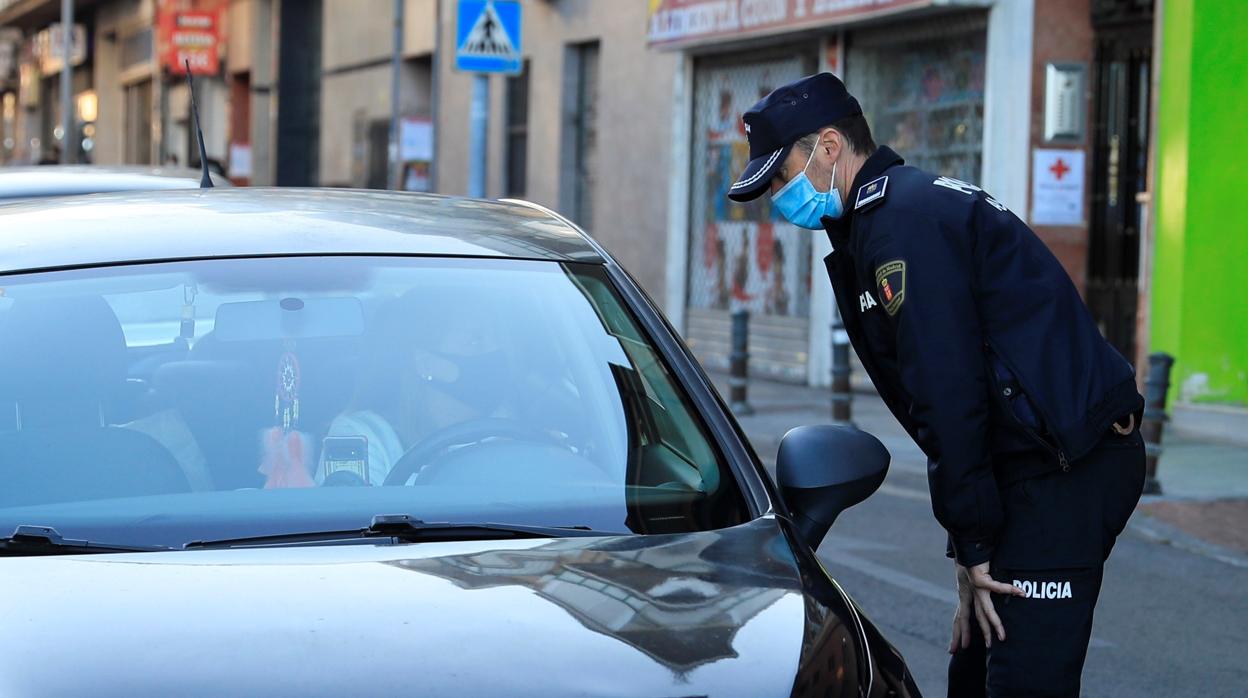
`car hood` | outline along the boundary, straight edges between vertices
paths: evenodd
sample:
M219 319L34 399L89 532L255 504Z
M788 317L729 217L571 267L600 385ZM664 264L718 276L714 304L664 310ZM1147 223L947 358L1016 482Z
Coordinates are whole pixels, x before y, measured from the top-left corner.
M332 545L156 553L0 559L0 694L29 696L174 694L179 695L572 695L788 695L793 688L807 623L798 566L776 520L766 517L733 528L696 534L396 545Z

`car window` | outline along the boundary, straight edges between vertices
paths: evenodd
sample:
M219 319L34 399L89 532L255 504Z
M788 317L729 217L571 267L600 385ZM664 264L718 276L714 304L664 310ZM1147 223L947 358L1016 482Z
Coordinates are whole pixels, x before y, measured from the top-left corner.
M653 435L656 442L673 451L690 464L713 461L714 455L687 401L677 391L675 384L652 344L642 336L639 328L623 306L615 300L614 293L605 280L586 276L577 281L600 310L602 323L617 340L635 369L646 398L644 408L653 424ZM705 469L698 472L700 478L718 478L718 469ZM714 484L703 484L708 489L714 489Z
M408 514L427 521L485 521L594 528L614 532L657 533L697 530L737 524L747 516L741 492L688 398L600 265L494 259L302 257L194 261L9 276L0 279L0 391L0 533L10 524L54 525L62 535L171 545L197 539L367 525L373 515Z

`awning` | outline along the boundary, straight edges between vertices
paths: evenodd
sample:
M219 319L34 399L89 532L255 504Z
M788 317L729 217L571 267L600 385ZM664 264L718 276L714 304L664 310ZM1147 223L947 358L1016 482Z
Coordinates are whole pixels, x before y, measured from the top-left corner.
M992 0L650 0L647 33L648 45L659 48L683 48L701 44L761 37L794 31L866 21L901 12L937 7L990 5Z

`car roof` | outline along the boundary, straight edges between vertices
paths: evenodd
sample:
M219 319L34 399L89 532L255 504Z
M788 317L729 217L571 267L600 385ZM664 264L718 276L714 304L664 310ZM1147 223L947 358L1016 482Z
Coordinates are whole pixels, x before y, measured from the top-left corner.
M198 188L201 176L200 170L172 167L72 165L50 165L0 168L0 201L96 193ZM212 179L217 186L230 186L226 178L213 174Z
M300 255L413 255L494 257L603 263L606 254L577 227L549 210L525 202L481 200L425 194L380 191L297 188L232 188L91 195L15 203L0 206L0 273L45 269L198 258Z

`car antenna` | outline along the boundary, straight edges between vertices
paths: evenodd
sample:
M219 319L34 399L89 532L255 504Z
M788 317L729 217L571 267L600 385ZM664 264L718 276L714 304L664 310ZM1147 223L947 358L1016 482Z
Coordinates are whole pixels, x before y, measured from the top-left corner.
M190 94L192 116L194 120L194 124L200 159L201 169L201 175L200 188L214 188L211 178L206 153L204 138L200 124L193 80L189 64L189 59L185 59L185 66L187 81Z

